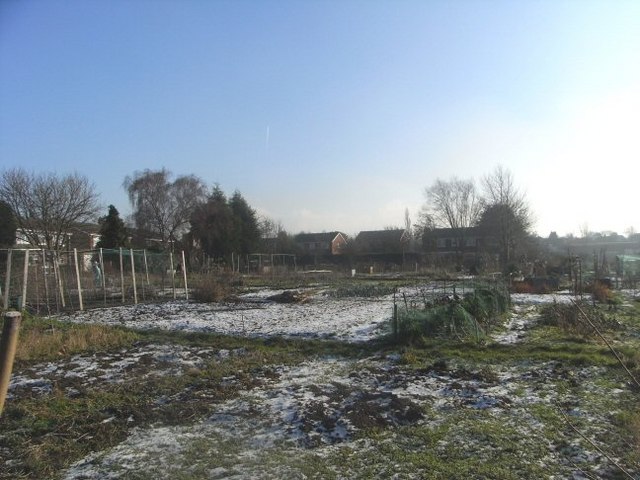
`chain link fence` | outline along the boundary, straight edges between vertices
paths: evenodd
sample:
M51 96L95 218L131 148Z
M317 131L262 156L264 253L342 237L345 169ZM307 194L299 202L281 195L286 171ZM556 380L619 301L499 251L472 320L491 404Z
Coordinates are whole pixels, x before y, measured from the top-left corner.
M120 249L76 250L57 252L40 249L2 249L0 253L0 296L4 310L14 308L44 315L70 310L79 310L103 306L110 306L168 299L188 299L188 285L184 253L157 253L144 250Z

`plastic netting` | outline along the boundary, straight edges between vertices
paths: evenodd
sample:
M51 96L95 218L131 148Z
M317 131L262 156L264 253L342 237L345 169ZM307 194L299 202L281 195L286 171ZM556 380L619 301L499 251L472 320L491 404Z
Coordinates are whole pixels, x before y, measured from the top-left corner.
M182 254L160 253L127 249L53 252L39 249L0 250L0 277L2 308L24 309L39 314L48 314L68 310L141 302L162 299L185 298L189 295L184 282Z

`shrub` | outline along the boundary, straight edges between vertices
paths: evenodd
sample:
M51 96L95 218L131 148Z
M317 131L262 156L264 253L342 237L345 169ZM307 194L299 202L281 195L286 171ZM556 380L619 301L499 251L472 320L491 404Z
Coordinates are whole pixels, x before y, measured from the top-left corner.
M485 336L484 330L473 316L457 301L447 305L442 305L425 310L414 309L407 311L401 311L398 315L398 340L411 342L424 336L430 337L439 336L462 339L474 338L478 341Z
M556 302L544 306L541 311L542 323L548 325L556 326L569 333L588 337L596 335L594 328L586 320L581 313L580 309L586 314L594 325L601 331L618 329L620 325L616 320L608 317L601 311L584 300L575 304L560 304Z
M400 309L397 315L397 339L406 342L411 342L426 337L440 336L450 338L483 340L487 332L508 309L510 304L509 294L506 290L502 291L498 288L478 287L473 291L461 298L456 295L452 297L444 296L432 302L425 303L423 308L415 308Z
M496 289L482 288L478 288L472 293L466 294L463 300L463 306L470 314L474 316L476 320L487 326L495 320L500 315L504 313L509 309L510 301L508 294L500 292Z
M232 280L229 276L215 277L211 275L203 275L194 282L194 294L193 296L196 301L206 303L222 301L228 297L232 290L231 286Z
M614 293L611 289L610 286L605 283L599 281L595 281L591 289L591 292L594 299L595 300L601 303L614 304L617 299Z

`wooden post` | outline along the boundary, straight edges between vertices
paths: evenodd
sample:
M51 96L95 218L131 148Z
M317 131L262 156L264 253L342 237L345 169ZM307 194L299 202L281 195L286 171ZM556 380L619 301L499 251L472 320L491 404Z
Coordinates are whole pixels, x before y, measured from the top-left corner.
M101 273L101 281L103 293L103 301L105 308L106 306L106 279L104 265L103 250L101 247L99 250L99 262Z
M149 274L148 267L148 263L147 258L146 249L143 250L144 260L145 272L146 276L147 286L150 286Z
M83 303L82 286L81 288L80 272L78 262L77 248L74 248L74 263L75 267L76 279L78 294L80 312L84 310Z
M23 271L23 279L22 294L19 307L19 310L24 310L26 305L26 300L28 281L29 253L30 249L25 250L25 255Z
M187 279L186 264L184 250L181 251L182 259L182 269L184 282L185 290L185 299L188 300L188 288Z
M136 278L135 271L134 258L133 253L133 249L130 249L131 265L131 271L133 284L134 304L138 304L137 293Z
M9 305L9 295L10 289L11 271L12 249L9 249L7 256L7 265L5 285L3 304L4 310L7 310Z
M63 309L66 307L66 304L64 296L64 290L59 265L58 254L57 251L54 255L54 273L57 284L58 292L59 290L60 304Z
M5 402L14 361L17 344L19 330L21 319L21 312L9 311L4 314L4 322L2 334L0 341L0 416Z
M125 301L125 290L124 286L123 257L123 250L121 246L119 249L119 262L120 266L121 288L121 296L122 302L124 305Z
M172 250L170 253L170 267L172 282L173 299L175 300L176 299L175 278L175 274L173 256Z
M46 302L47 314L49 315L51 314L49 300L49 290L47 270L47 265L46 252L44 248L42 250L43 277L44 281L45 292Z

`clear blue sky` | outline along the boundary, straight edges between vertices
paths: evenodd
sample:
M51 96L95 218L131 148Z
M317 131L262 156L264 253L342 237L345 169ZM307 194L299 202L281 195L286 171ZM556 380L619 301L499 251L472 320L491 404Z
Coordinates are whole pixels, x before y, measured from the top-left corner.
M0 169L20 166L34 172L82 173L94 181L104 206L114 204L125 216L130 210L121 182L137 170L166 168L175 174L196 174L210 186L217 182L229 194L237 188L257 211L281 222L289 232L341 230L348 233L402 224L406 207L414 220L424 199L424 189L440 177L480 178L501 164L510 170L532 204L539 234L576 232L586 223L592 231L640 229L640 1L374 1L210 1L202 0L112 1L0 0Z

